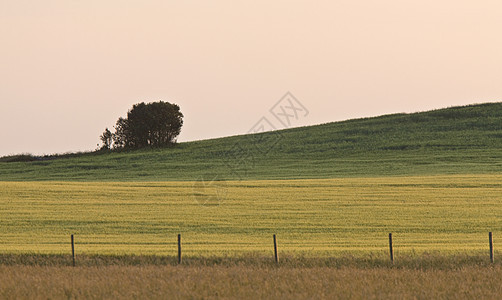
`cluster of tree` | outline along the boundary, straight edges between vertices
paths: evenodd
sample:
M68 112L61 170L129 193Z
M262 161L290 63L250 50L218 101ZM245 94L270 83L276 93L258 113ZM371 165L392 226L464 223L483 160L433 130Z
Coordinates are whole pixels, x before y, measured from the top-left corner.
M178 105L160 101L146 104L144 102L133 105L132 109L128 111L127 118L119 118L114 127L115 131L113 134L107 127L100 137L102 144L101 149L141 148L150 146L155 147L164 146L168 146L176 143L176 138L180 133L183 122L183 116Z

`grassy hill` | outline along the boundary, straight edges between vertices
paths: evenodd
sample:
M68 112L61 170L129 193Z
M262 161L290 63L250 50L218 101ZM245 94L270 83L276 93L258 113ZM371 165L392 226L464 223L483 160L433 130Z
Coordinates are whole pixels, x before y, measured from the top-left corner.
M409 114L394 114L371 118L357 119L259 134L238 136L193 142L181 143L174 148L141 150L125 152L91 153L62 157L55 159L48 158L23 162L6 162L8 158L0 159L0 181L58 180L63 181L135 181L206 180L327 178L408 175L495 173L502 172L502 102L459 107Z

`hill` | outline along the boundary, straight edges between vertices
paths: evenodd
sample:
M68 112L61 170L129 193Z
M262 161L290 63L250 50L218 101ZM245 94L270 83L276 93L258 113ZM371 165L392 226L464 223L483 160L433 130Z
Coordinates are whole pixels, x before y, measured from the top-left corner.
M72 181L160 181L278 179L356 177L407 175L494 173L502 172L502 103L488 103L409 114L396 114L331 123L258 134L237 136L201 141L181 143L173 148L140 150L125 152L99 152L65 156L55 159L47 158L22 162L8 162L6 157L0 164L0 181L37 181L41 180Z

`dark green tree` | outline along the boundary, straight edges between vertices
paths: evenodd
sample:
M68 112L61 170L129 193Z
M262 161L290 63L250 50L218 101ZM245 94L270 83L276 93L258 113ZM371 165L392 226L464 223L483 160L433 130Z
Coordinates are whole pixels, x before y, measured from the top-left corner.
M113 135L109 129L107 127L100 137L100 139L102 143L101 150L110 149L113 141Z
M117 120L115 127L114 125L115 133L113 133L113 147L116 149L124 148L128 146L127 141L128 136L130 136L130 134L128 131L128 120L121 117Z
M120 117L115 126L115 133L113 134L114 148L139 148L151 146L154 147L167 146L176 143L176 138L180 133L183 122L183 116L178 105L160 101L146 104L144 102L133 105L133 107L128 113L126 119Z

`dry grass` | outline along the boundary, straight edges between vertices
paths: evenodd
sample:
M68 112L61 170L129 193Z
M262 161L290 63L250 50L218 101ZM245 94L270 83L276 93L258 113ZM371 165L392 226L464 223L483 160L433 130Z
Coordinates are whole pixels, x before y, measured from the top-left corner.
M293 268L313 268L317 267L370 269L381 268L435 270L452 270L467 267L476 267L480 268L493 267L502 267L502 260L497 259L491 264L488 253L480 254L469 254L443 255L439 253L433 253L411 254L395 256L395 262L391 262L387 253L380 252L363 255L319 256L305 256L294 253L280 253L280 259L279 266ZM178 266L178 260L176 256L137 255L77 255L75 264L79 267L130 266ZM189 267L210 267L214 266L233 267L277 267L271 252L269 256L264 256L258 252L235 256L184 256L182 265ZM63 267L72 266L72 260L71 255L48 254L0 254L0 266L19 266ZM498 251L494 257L499 257Z
M499 266L493 267L466 267L448 270L433 270L382 268L365 269L349 267L336 268L322 267L305 268L264 266L257 267L247 266L117 266L87 267L27 266L0 266L0 298L5 299L77 299L81 298L136 299L260 299L376 299L436 299L440 298L461 299L497 299L502 293L502 270Z
M256 253L243 256L217 257L185 257L182 265L177 265L176 257L162 256L127 256L83 255L77 256L77 267L71 267L71 257L67 255L28 255L0 254L0 299L145 299L293 299L385 299L476 299L497 299L502 292L502 262L496 261L492 265L486 256L424 254L413 256L399 256L393 265L384 254L374 254L366 256L310 257L283 255L278 266L271 258Z

